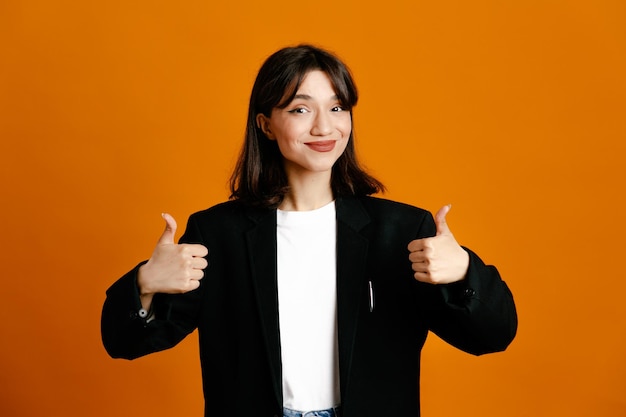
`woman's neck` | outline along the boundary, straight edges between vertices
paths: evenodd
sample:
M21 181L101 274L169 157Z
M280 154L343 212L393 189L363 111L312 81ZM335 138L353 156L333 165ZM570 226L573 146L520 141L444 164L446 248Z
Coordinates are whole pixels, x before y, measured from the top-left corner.
M311 173L311 175L297 176L289 176L289 189L278 209L288 211L308 211L320 208L331 202L334 198L330 183L330 173Z

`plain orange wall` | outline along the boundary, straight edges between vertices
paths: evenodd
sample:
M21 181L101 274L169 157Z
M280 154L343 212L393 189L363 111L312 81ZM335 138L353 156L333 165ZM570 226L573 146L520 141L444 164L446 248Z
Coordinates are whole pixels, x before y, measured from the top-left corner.
M183 225L188 215L227 198L226 182L242 138L248 95L256 72L267 55L282 46L307 41L335 50L352 67L362 96L355 113L358 148L366 165L390 188L387 197L434 210L451 201L450 224L459 241L477 251L488 262L496 264L516 296L520 319L519 335L506 353L473 358L431 337L423 353L422 394L424 416L626 416L626 316L624 258L626 223L623 212L626 144L626 3L620 0L361 1L267 2L157 1L4 1L0 5L1 273L0 308L0 416L201 416L203 404L195 334L175 349L130 362L109 359L100 343L99 317L106 287L149 254L162 229L161 211L170 211Z

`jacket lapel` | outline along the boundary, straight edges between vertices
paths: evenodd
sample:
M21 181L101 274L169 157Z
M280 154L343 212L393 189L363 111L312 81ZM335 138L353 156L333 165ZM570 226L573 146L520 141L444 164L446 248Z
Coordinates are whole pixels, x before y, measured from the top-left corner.
M271 210L252 211L250 217L256 225L248 231L246 235L249 258L250 270L256 297L258 313L261 320L272 378L272 383L275 393L277 402L282 408L282 379L278 308L277 275L276 222L276 210Z
M352 355L358 321L359 307L366 290L366 268L368 244L368 239L358 232L371 221L360 201L354 198L342 198L337 200L336 206L337 214L337 286L338 320L338 336L340 387L343 400L347 391L348 379L350 372Z

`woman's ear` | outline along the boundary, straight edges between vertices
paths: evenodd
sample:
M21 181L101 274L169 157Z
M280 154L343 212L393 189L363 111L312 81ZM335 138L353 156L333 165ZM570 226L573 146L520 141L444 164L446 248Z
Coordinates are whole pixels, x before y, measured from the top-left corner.
M272 132L270 126L270 119L262 113L258 113L256 117L256 122L257 126L261 129L268 139L273 140L275 140L275 137Z

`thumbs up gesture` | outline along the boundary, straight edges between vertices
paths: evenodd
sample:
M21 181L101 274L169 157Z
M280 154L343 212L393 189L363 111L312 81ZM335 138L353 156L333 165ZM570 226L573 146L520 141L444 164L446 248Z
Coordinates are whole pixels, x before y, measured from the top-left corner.
M436 236L414 240L408 244L409 255L415 279L422 282L437 284L442 284L454 282L464 279L469 265L469 255L456 241L446 222L446 217L452 205L446 205L435 214Z
M160 237L149 261L140 267L137 279L143 305L149 304L154 293L183 293L199 288L199 280L203 278L204 274L203 270L209 265L204 257L208 255L208 250L205 246L198 244L176 244L174 240L177 227L175 219L170 214L162 214L167 226Z

